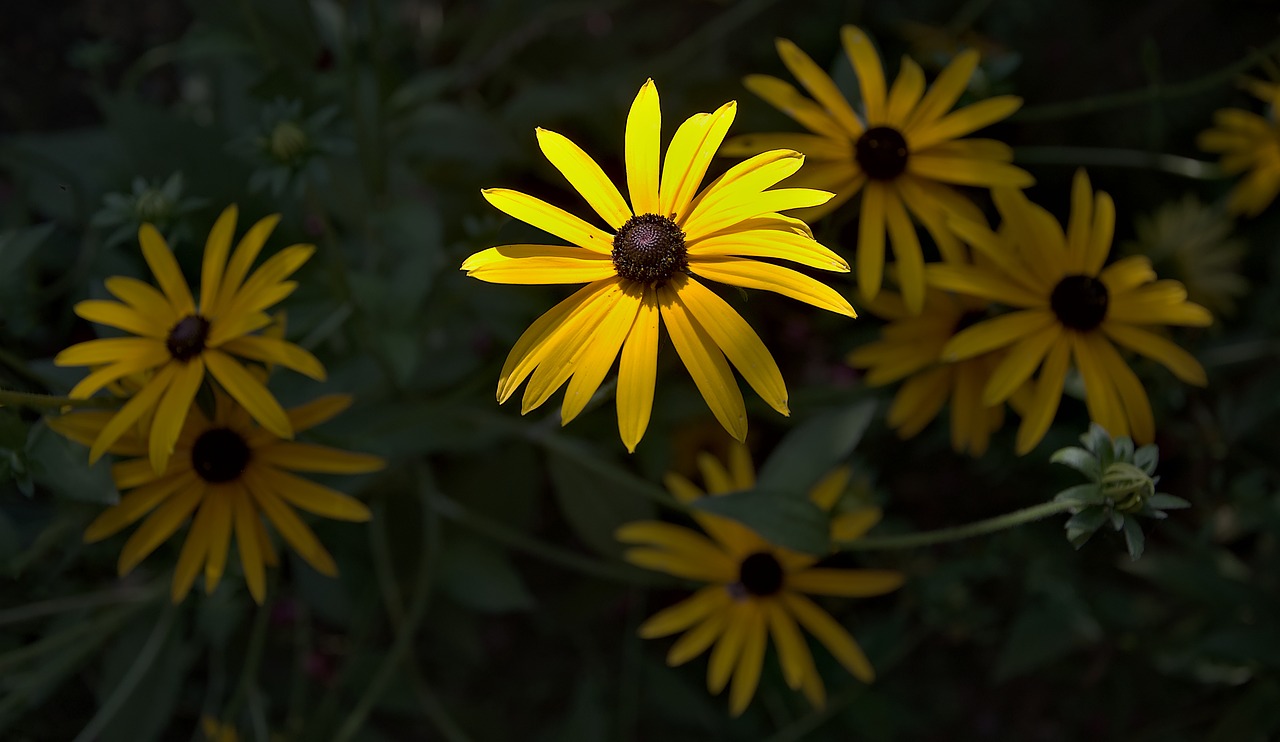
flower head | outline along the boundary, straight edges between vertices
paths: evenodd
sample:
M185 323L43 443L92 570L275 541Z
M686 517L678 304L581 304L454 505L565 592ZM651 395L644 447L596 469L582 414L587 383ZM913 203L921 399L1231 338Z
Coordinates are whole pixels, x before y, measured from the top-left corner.
M1222 154L1220 166L1228 174L1250 172L1231 192L1226 203L1229 213L1257 217L1280 193L1280 124L1276 117L1280 110L1280 85L1247 79L1245 86L1254 96L1270 106L1270 118L1248 111L1234 108L1220 109L1213 114L1214 126L1201 133L1197 139L1199 149Z
M253 424L248 411L216 387L212 417L193 404L180 431L175 452L162 472L155 472L147 458L147 440L132 429L114 440L108 451L129 458L111 468L117 488L127 492L118 504L99 515L85 530L84 541L91 543L106 539L147 516L125 543L117 565L121 575L127 574L194 515L174 573L170 594L176 603L186 596L203 566L206 590L211 592L222 578L233 532L246 581L255 600L261 604L265 596L265 565L275 565L278 560L261 516L269 520L287 543L316 570L331 577L338 573L333 559L292 508L344 521L365 521L371 516L367 507L349 496L297 476L291 472L350 474L376 471L384 465L380 458L319 445L289 441ZM50 426L68 438L87 445L99 439L101 430L115 419L110 411L85 411L50 419ZM303 431L327 421L351 405L347 395L329 395L286 412L292 430Z
M326 376L323 367L311 353L282 339L251 334L272 324L266 310L292 293L297 284L287 279L315 252L311 245L293 245L275 254L250 275L250 268L279 219L278 214L264 218L251 227L228 258L237 216L236 206L230 206L217 219L206 243L198 308L171 250L154 226L145 223L138 232L143 254L161 289L120 275L106 279L105 286L119 301L91 300L79 302L74 309L81 318L129 332L138 337L93 339L65 349L53 359L59 366L94 366L94 370L71 390L70 396L84 399L125 376L150 373L144 384L102 428L90 448L90 463L101 457L117 439L146 416L155 415L150 427L149 456L155 472L164 471L206 371L263 426L282 439L293 436L288 416L263 383L235 357L284 366L320 380Z
M617 538L634 546L623 557L636 565L709 584L691 597L650 617L638 629L644 639L684 632L667 653L668 665L679 665L711 648L707 679L709 691L717 694L729 684L731 714L740 715L750 702L760 678L768 636L772 635L787 686L801 690L815 707L825 704L825 688L799 627L811 632L852 675L867 683L875 676L869 661L848 632L805 594L866 598L891 592L901 585L904 577L896 571L825 568L818 558L774 545L737 521L695 510L693 517L710 538L691 529L664 522L634 522L619 528ZM754 471L744 445L732 447L727 468L708 453L700 456L698 464L711 496L754 487ZM833 539L856 539L877 522L880 512L870 507L833 518ZM838 469L818 483L809 495L817 505L830 510L847 482L848 469ZM669 473L665 482L673 495L686 504L704 496L703 491L683 476Z
M951 112L978 65L979 52L970 50L958 54L927 91L920 65L904 57L899 75L888 92L880 58L865 33L852 25L841 28L842 43L862 89L862 116L855 112L830 77L790 40L778 39L777 49L784 64L814 98L810 100L788 83L767 75L749 75L744 82L748 88L809 130L811 134L772 133L737 136L725 144L723 155L748 155L777 147L787 147L806 154L807 166L789 182L797 186L833 190L836 196L809 214L816 218L840 206L858 192L862 192L856 263L859 289L865 300L873 299L880 290L884 268L886 230L895 255L905 304L912 313L920 313L924 302L923 256L912 216L924 226L947 259L961 259L964 251L947 226L947 214L979 219L977 209L952 187L956 185L1024 188L1035 182L1028 173L1012 165L1012 148L991 139L962 139L965 135L1008 117L1021 106L1021 98L1000 95Z
M1154 419L1144 386L1114 346L1119 345L1162 364L1186 383L1205 385L1205 371L1192 355L1143 325L1207 326L1213 318L1205 308L1187 301L1186 289L1174 280L1158 281L1147 257L1131 256L1104 267L1112 242L1115 215L1113 202L1105 192L1094 194L1083 169L1074 176L1071 213L1065 233L1055 218L1014 189L997 189L992 193L1004 222L997 233L980 223L953 221L953 228L988 262L984 265L929 265L929 281L935 286L1012 307L1017 310L979 323L955 335L943 348L944 359L961 360L1004 348L1008 350L982 388L983 404L994 405L1009 399L1040 368L1040 372L1018 432L1016 449L1024 455L1042 439L1057 411L1068 368L1074 365L1083 377L1089 417L1107 429L1145 443L1154 439Z
M629 204L591 157L562 135L541 128L536 133L542 151L610 228L608 232L531 196L504 189L485 189L483 197L503 212L557 236L571 245L510 245L486 249L471 256L461 265L468 275L488 282L526 284L588 284L538 319L517 341L501 372L497 398L504 403L527 378L522 413L536 408L568 382L560 415L566 424L581 412L620 355L617 400L621 439L633 451L648 425L654 393L659 326L664 323L674 346L717 419L737 440L746 437L745 405L729 364L777 411L788 414L786 387L776 363L756 333L728 303L704 285L700 279L773 291L846 316L856 316L850 304L837 292L800 272L756 258L781 259L824 270L848 271L847 263L814 240L806 224L777 212L824 203L831 194L806 188L771 188L800 168L804 156L789 150L771 150L736 166L699 192L704 173L734 118L735 103L689 118L675 132L660 171L660 110L656 87L651 79L642 87L631 108L624 137Z
M326 107L304 117L302 101L277 99L263 108L258 125L233 142L229 148L257 163L258 167L250 176L249 185L252 191L266 190L278 198L289 191L299 193L309 184L325 183L329 177L328 161L332 156L346 153L353 149L350 142L330 132L330 126L338 114L337 107Z
M989 316L992 309L990 301L928 288L922 313L913 316L897 294L882 292L870 306L870 311L890 320L879 340L863 345L850 353L847 360L852 366L869 369L865 377L868 384L876 387L905 379L888 412L887 422L903 439L915 436L927 426L949 402L951 443L954 450L980 456L987 450L991 435L1004 423L1004 403L986 404L981 393L1003 353L992 352L953 362L944 361L943 348L955 335Z
M143 223L150 223L163 233L169 233L170 239L184 239L187 235L187 226L183 220L192 212L203 207L206 199L183 197L183 178L181 172L175 172L162 183L149 181L140 177L133 180L130 194L109 193L104 196L102 208L91 218L91 226L111 230L103 240L103 244L109 247L124 242L136 233Z

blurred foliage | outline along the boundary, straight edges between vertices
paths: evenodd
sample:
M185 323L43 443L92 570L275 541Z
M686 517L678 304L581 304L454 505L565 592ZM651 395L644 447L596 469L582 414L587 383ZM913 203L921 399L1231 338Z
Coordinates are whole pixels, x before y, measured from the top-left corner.
M273 385L286 406L331 390L355 394L356 406L316 438L391 459L382 475L334 482L374 508L371 524L315 523L342 570L330 581L290 555L276 572L268 605L256 610L238 578L172 608L164 594L177 546L169 543L125 580L114 573L119 541L83 545L83 526L117 497L106 462L94 466L26 409L0 408L0 735L7 740L188 740L213 719L235 728L241 739L668 740L1020 739L1263 740L1280 736L1280 480L1275 464L1280 402L1280 207L1234 227L1251 293L1227 292L1236 310L1207 333L1180 337L1210 371L1210 387L1193 391L1139 365L1157 415L1163 490L1193 506L1146 527L1145 555L1131 562L1121 536L1104 528L1078 553L1062 537L1060 519L937 548L860 553L859 562L906 572L903 591L873 600L824 602L867 651L880 679L863 687L819 653L832 700L819 711L788 690L771 655L754 704L736 721L704 690L702 660L672 670L661 662L667 645L635 638L639 621L685 594L684 586L622 564L611 535L619 523L657 516L664 470L688 470L692 453L718 443L696 389L664 350L651 427L635 456L625 455L608 401L561 431L556 413L524 419L491 397L504 356L526 325L565 293L558 287L503 287L466 280L455 268L468 253L535 236L485 205L478 189L501 184L568 207L571 192L536 150L535 125L569 134L620 183L625 107L647 76L660 81L668 122L739 99L738 132L786 129L787 119L740 88L743 74L781 72L772 39L785 35L851 85L835 32L843 22L866 27L889 61L911 52L933 71L963 44L985 51L972 94L1018 93L1028 106L993 132L1016 147L1053 145L1061 155L1019 161L1039 179L1031 196L1063 217L1072 169L1082 164L1118 204L1118 241L1131 236L1136 215L1223 199L1227 180L1192 181L1109 153L1124 150L1198 157L1192 142L1217 107L1252 105L1227 70L1280 32L1271 4L1148 1L1134 4L917 0L891 4L836 0L558 1L307 0L115 4L74 0L65 4L9 3L0 12L0 216L0 389L63 395L80 376L49 361L58 350L96 334L70 311L76 300L102 298L105 275L148 276L131 232L142 219L160 220L188 277L197 275L201 242L221 207L235 201L248 219L284 214L268 253L297 240L319 245L288 304L290 337L325 361L328 382ZM868 427L857 403L888 394L866 388L839 359L877 332L871 315L850 323L762 293L728 297L765 337L791 386L791 419L748 401L762 481L795 495L842 459L856 467L852 498L881 505L886 535L973 521L1043 501L1080 480L1046 459L1088 426L1083 403L1069 399L1038 452L1018 460L1006 429L979 461L951 453L942 421L905 444L884 427L882 401ZM832 219L814 232L837 251L856 233ZM777 527L811 539L816 527L802 513ZM1228 236L1206 225L1210 246Z

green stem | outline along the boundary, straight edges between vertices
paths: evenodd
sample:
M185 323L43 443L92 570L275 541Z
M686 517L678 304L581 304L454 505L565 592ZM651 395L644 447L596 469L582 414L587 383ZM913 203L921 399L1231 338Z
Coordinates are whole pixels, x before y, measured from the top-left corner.
M76 738L74 742L88 742L99 738L103 730L112 720L132 695L138 684L150 669L159 655L161 649L168 639L177 610L173 604L166 601L165 606L151 633L127 672L106 700Z
M269 617L271 613L271 602L266 602L258 607L245 655L245 659L237 686L221 717L222 725L231 724L239 713L241 707L248 697L251 686L255 685L264 650ZM268 589L268 598L274 590Z
M1111 109L1122 108L1152 101L1161 101L1196 95L1226 84L1250 68L1262 62L1280 50L1280 36L1268 44L1236 62L1197 78L1177 84L1153 84L1134 90L1071 101L1024 107L1010 118L1019 121L1040 121L1067 118Z
M865 537L841 543L841 548L858 551L908 549L961 540L1000 531L1067 511L1073 507L1072 503L1051 501L995 517L959 526L918 533L878 537Z
M123 586L98 592L64 597L24 605L0 611L0 626L24 622L43 617L77 610L124 603L143 603L153 598L160 592L154 587Z
M1222 179L1224 175L1219 167L1214 163L1186 157L1132 149L1060 146L1030 146L1015 148L1015 161L1024 164L1046 164L1079 166L1122 167L1154 170L1191 179L1208 180Z
M56 410L67 406L79 408L114 408L119 406L122 400L105 397L100 397L80 399L61 396L57 396L8 390L0 390L0 406L26 407L41 410Z
M664 507L687 513L691 509L664 489L619 468L598 457L588 448L578 441L563 435L552 433L534 427L524 429L525 436L531 441L554 453L560 454L585 468L623 488L631 490L647 498Z

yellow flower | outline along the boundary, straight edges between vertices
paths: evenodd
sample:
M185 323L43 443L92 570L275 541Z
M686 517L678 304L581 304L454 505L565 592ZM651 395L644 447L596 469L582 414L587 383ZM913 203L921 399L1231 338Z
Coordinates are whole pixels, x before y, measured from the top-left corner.
M1197 145L1202 150L1221 154L1220 166L1227 175L1251 171L1230 193L1227 202L1227 210L1233 214L1241 214L1251 217L1258 216L1280 193L1280 123L1276 119L1280 103L1280 86L1255 80L1247 80L1244 85L1253 95L1271 107L1271 119L1252 112L1233 108L1217 110L1213 116L1214 126L1198 135Z
M866 598L894 591L904 580L897 571L840 569L818 566L819 558L771 544L746 526L726 518L695 511L693 517L711 539L683 526L653 521L629 523L618 529L617 539L636 546L623 555L634 564L683 578L709 583L691 597L650 617L638 628L641 638L654 638L685 632L671 647L666 662L674 667L712 648L707 677L709 691L719 694L730 681L730 710L735 717L746 709L759 683L768 636L772 635L787 686L801 690L815 707L825 704L825 688L799 626L813 634L849 672L865 683L875 678L870 662L848 632L805 594ZM727 468L709 454L700 455L698 464L710 495L752 488L756 479L745 446L732 447ZM833 536L841 541L859 537L879 519L879 510L866 508L833 519ZM830 510L847 482L847 468L828 475L809 495L816 504ZM703 496L702 490L679 474L668 474L666 486L680 501L689 503Z
M942 264L928 266L929 281L936 286L1018 309L977 324L955 335L942 349L946 360L961 360L999 349L1008 349L982 389L983 404L993 405L1007 400L1040 368L1040 372L1018 432L1016 449L1024 455L1042 439L1057 411L1068 367L1074 364L1083 378L1089 416L1115 436L1131 436L1137 443L1150 443L1155 436L1151 406L1141 382L1116 349L1117 344L1164 365L1183 382L1205 385L1205 371L1190 353L1141 325L1208 326L1213 320L1207 309L1187 301L1185 287L1173 280L1158 281L1147 257L1127 257L1103 268L1112 243L1115 214L1113 202L1105 192L1093 194L1087 175L1080 169L1074 178L1071 213L1065 234L1055 218L1015 189L996 189L992 194L1004 222L997 234L981 223L954 221L952 226L989 264L973 266Z
M200 304L198 311L188 285L163 237L151 224L144 224L138 232L143 254L162 291L136 279L117 276L105 280L106 289L122 302L91 300L78 303L74 311L84 319L133 333L136 337L98 339L80 343L60 352L53 362L60 366L98 366L69 392L71 397L86 398L120 378L152 371L144 386L105 424L90 447L90 462L96 462L115 441L145 416L154 414L147 451L154 471L164 471L206 371L262 425L280 438L291 438L293 432L287 415L265 386L233 356L284 366L322 381L326 373L315 356L290 342L251 333L270 325L272 319L263 311L290 295L298 284L287 280L314 252L312 245L291 245L263 263L251 276L248 271L280 217L276 214L260 220L248 231L227 260L238 214L235 205L223 211L209 234L203 258Z
M735 116L735 102L689 118L676 130L659 173L660 113L657 89L651 79L641 88L630 110L625 133L625 157L630 206L594 161L566 137L540 128L536 134L542 151L614 232L610 233L531 196L504 189L486 189L483 196L494 206L573 245L510 245L487 249L470 256L461 266L471 277L502 284L588 284L538 319L516 342L501 372L496 398L504 403L528 377L521 413L537 408L568 381L561 412L565 424L582 411L619 356L617 407L621 439L632 452L648 426L655 384L659 324L664 322L677 352L718 421L737 439L744 439L747 425L743 399L729 364L777 411L788 415L786 388L776 363L756 333L734 309L698 279L768 290L853 318L854 310L839 293L800 272L755 258L784 259L822 270L848 271L848 263L815 241L806 224L777 212L824 203L832 194L804 188L769 189L800 168L804 156L789 150L770 151L737 165L698 193L706 169Z
M86 543L102 541L150 514L125 543L117 565L121 576L132 570L195 513L177 563L171 589L175 603L185 598L203 565L206 591L211 592L223 576L233 530L245 579L255 600L261 604L265 596L265 565L276 565L277 557L262 520L264 515L293 549L317 571L331 577L338 573L333 559L290 506L324 517L348 521L365 521L371 516L367 507L351 497L292 474L298 472L349 474L377 471L385 464L379 457L286 440L253 423L247 411L219 389L214 390L215 409L212 420L193 404L177 439L175 453L160 474L153 471L147 458L148 444L134 429L118 437L108 449L111 453L134 458L114 464L112 471L116 486L127 493L118 504L102 513L85 529ZM114 414L109 411L84 411L49 420L49 426L69 438L86 445L97 439ZM329 420L351 404L349 395L329 395L285 412L292 430L303 431Z
M213 717L206 715L201 717L201 730L203 735L203 739L207 742L239 742L239 736L234 726L230 724L222 725Z
M932 421L950 400L951 444L954 450L980 456L987 450L991 434L1001 427L1004 417L1003 403L984 404L982 390L1003 354L998 351L951 363L943 360L943 348L955 334L989 316L991 302L928 288L922 314L912 315L898 295L884 291L869 307L872 312L889 320L879 339L855 350L846 358L852 366L870 369L865 378L871 386L881 386L908 378L897 393L888 413L887 422L903 438L913 437Z
M948 113L964 91L980 59L973 49L959 54L926 92L924 74L917 63L904 57L899 74L888 93L879 57L866 35L853 25L841 28L843 45L861 87L864 116L858 116L828 75L791 41L779 39L776 46L784 64L817 101L805 97L789 83L767 75L749 75L744 82L748 88L812 132L808 134L777 133L737 136L725 144L723 155L747 155L783 146L805 153L808 165L789 183L799 186L834 190L836 197L810 213L814 219L836 208L862 190L856 264L859 289L865 300L873 299L880 290L884 265L886 229L895 255L905 304L912 313L920 313L924 302L923 255L911 215L924 225L946 259L961 260L964 251L946 225L949 213L976 221L981 212L951 186L1026 187L1035 183L1029 173L1011 165L1012 148L996 140L959 138L1005 118L1021 107L1021 98L1000 95Z

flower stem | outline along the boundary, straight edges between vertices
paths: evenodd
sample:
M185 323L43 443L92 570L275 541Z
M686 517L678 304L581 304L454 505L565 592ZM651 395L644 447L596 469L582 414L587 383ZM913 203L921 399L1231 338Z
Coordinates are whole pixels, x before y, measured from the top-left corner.
M908 549L961 540L1000 531L1067 511L1073 507L1072 503L1051 501L994 517L959 526L918 533L878 537L865 537L841 543L843 549L863 551L876 550Z
M1171 85L1154 83L1139 89L1071 101L1024 107L1009 119L1020 121L1036 121L1062 119L1112 109L1127 107L1147 102L1173 99L1199 94L1228 83L1242 73L1267 59L1280 49L1280 36L1263 47L1257 49L1243 59L1194 79Z
M1193 179L1214 180L1224 177L1219 167L1214 163L1187 157L1130 149L1060 146L1029 146L1015 148L1015 161L1025 164L1049 164L1079 166L1118 167L1148 169Z
M40 410L54 410L64 407L91 408L115 408L122 401L108 397L82 398L74 398L8 390L0 390L0 406L25 407Z

